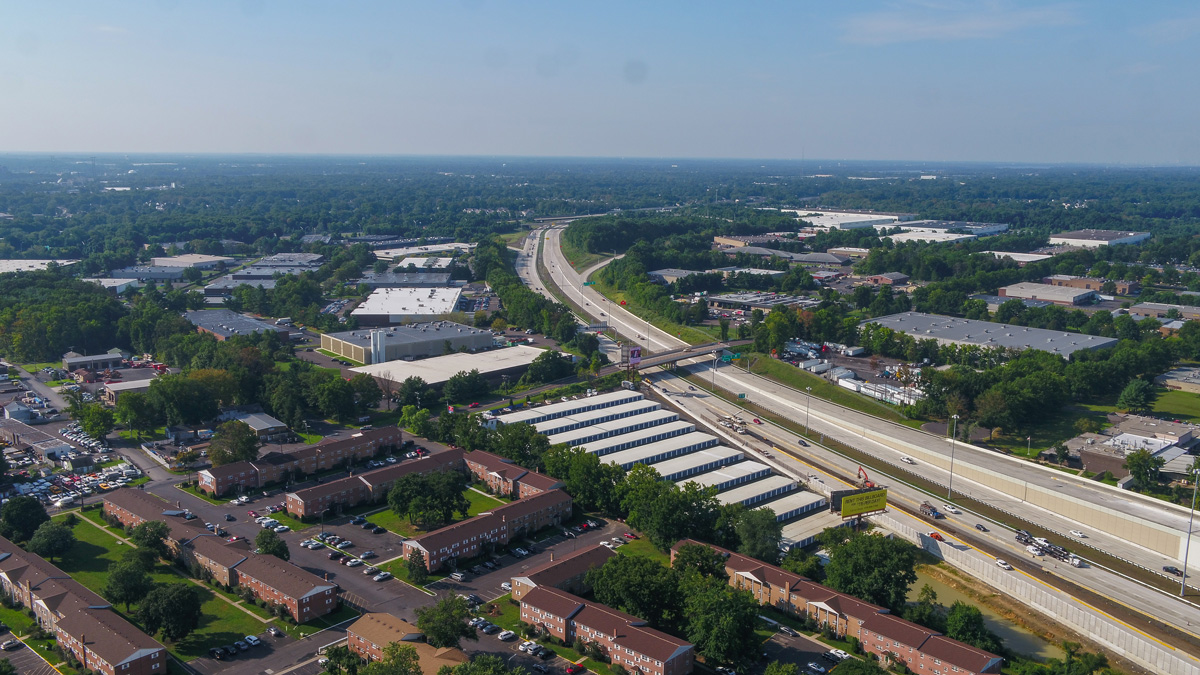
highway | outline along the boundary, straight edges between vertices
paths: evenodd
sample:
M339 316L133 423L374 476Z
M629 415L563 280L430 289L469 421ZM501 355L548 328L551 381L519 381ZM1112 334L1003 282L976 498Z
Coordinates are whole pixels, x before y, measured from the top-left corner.
M900 452L892 447L864 438L864 433L907 441L935 453L949 454L950 446L944 439L832 404L817 397L808 402L806 394L726 365L718 368L715 375L717 385L729 391L744 393L755 402L772 408L790 420L810 419L811 429L894 465L900 473ZM1180 565L1179 559L1170 558L1101 532L1087 531L1074 521L956 476L955 490L1059 533L1059 541L1087 558L1086 546L1097 547L1155 571L1167 564ZM532 246L543 233L547 241L542 254L555 284L580 307L594 307L613 328L656 351L678 348L686 344L608 301L592 288L581 284L601 264L577 274L561 254L561 228L548 228L527 239ZM1096 568L1070 571L1081 577L1074 582L1190 633L1200 624L1200 612L1196 605ZM997 468L1024 481L1057 490L1185 532L1188 524L1186 513L1158 507L1099 485L1095 486L1038 468L1006 460ZM959 461L970 455L977 462L998 462L1002 459L960 443L955 452ZM949 472L924 464L910 469L931 480L946 483ZM1068 533L1073 529L1084 529L1088 539L1078 541ZM536 267L530 266L531 274L536 278ZM1193 555L1192 574L1197 573Z

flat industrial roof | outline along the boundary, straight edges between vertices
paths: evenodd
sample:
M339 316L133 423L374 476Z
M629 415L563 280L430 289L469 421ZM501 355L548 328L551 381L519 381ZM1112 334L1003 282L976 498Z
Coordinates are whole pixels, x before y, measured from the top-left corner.
M528 422L533 423L555 416L561 416L574 412L604 405L613 405L617 402L639 400L645 397L640 392L627 390L618 390L612 392L602 393L595 396L576 399L520 410L497 417L503 423Z
M821 494L813 492L796 490L776 499L754 505L758 508L771 508L777 516L797 509L801 509L826 502L827 498Z
M1118 339L1034 328L915 312L906 312L868 320L861 324L876 323L920 339L931 338L943 342L1020 349L1032 348L1059 354L1065 358L1077 350L1106 348L1117 345Z
M397 262L397 267L402 270L407 269L409 265L413 265L417 269L447 269L455 260L449 257L407 257Z
M655 401L647 399L643 399L605 408L577 412L550 420L544 420L533 424L538 433L556 433L552 430L560 429L570 425L584 425L580 430L605 421L603 418L619 415L632 418L642 413L647 413L660 409L662 405Z
M647 458L651 458L666 452L692 447L698 450L714 446L719 440L716 436L700 432L690 433L646 444L607 455L601 456L602 463L615 463L622 466L632 463L646 463Z
M586 452L604 454L603 450L633 442L633 447L649 442L645 440L664 433L684 433L695 430L695 424L689 421L676 419L649 427L579 445ZM559 435L551 436L549 440L551 445L563 442L569 442L568 435L582 434L587 430L575 430ZM669 410L661 410L646 416L640 416L634 419L652 418L661 414L676 414ZM606 423L597 427L606 426L612 423Z
M370 315L404 316L409 315L427 315L432 316L448 314L455 310L462 293L461 288L448 287L444 288L378 288L372 291L366 300L350 313L355 316Z
M1056 302L1074 302L1079 298L1096 294L1095 290L1082 289L1068 286L1060 286L1029 282L1022 282L1003 287L1003 297L1014 298L1026 298Z
M293 266L308 267L313 267L318 266L324 259L323 254L311 253L280 253L265 257L254 263L254 265L263 266L278 266L289 267Z
M815 512L783 526L781 541L784 545L793 545L805 543L826 529L843 526L846 522L838 515L825 510Z
M471 243L452 243L435 244L375 250L376 258L387 259L405 256L425 255L447 251L472 251L477 244Z
M409 377L419 377L431 386L440 385L459 372L477 370L482 374L528 365L545 351L522 345L472 353L459 353L411 361L394 361L351 368L351 372L362 373L394 382L401 382Z
M912 241L934 243L945 243L975 239L978 235L970 234L956 234L943 231L929 232L923 232L916 231L912 232L904 232L886 235L883 237L892 239L893 243L902 243Z
M581 447L591 453L590 446L608 447L646 436L653 436L669 429L674 430L679 427L667 425L679 425L677 413L671 410L655 409L642 414L601 422L581 428L548 435L551 446L564 442L573 447ZM581 444L579 439L587 438L603 432L615 432L613 436ZM639 424L649 424L653 426L622 433L620 431ZM570 418L564 417L539 423L544 424ZM682 423L694 427L691 423ZM602 410L612 410L616 407Z
M1035 262L1052 258L1052 255L1042 254L1013 252L995 251L984 251L983 253L991 254L997 258L1008 258L1018 262Z
M0 273L6 273L30 271L38 271L45 270L51 262L61 266L68 266L74 264L79 261L73 260L23 259L22 260L13 259L9 260L0 260Z
M1059 233L1050 235L1050 239L1062 239L1096 241L1113 241L1133 237L1144 236L1148 237L1150 233L1145 232L1119 231L1092 229L1084 229L1082 230Z
M725 464L730 464L744 457L745 452L724 446L720 445L699 450L677 457L653 463L652 467L665 477L714 462L721 462Z
M791 485L795 485L796 481L790 478L779 475L773 475L760 480L738 486L724 492L718 493L717 499L723 504L741 503L748 499Z
M203 264L213 264L221 262L229 263L235 259L229 257L198 254L184 254L177 256L169 256L155 257L151 258L151 264L155 266L178 267L190 267Z
M715 470L693 476L677 481L680 485L690 482L695 482L701 487L705 488L719 485L728 481L744 478L765 472L770 473L772 468L759 462L751 460L746 460L730 464Z
M371 335L375 330L382 331L384 345L415 344L452 337L486 334L490 335L490 331L478 329L449 321L436 321L434 322L422 322L377 329L363 329L327 334L331 338L369 348L371 344Z
M212 333L226 337L234 335L249 335L265 331L287 332L286 328L274 325L261 320L243 315L228 309L215 309L213 310L203 310L189 311L184 314L185 318L196 326Z

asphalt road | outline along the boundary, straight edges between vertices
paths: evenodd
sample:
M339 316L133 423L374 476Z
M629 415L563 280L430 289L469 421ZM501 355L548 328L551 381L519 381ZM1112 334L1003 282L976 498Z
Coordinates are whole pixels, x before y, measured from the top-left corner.
M944 439L813 398L809 401L804 392L799 392L727 365L716 369L716 384L730 391L746 392L751 399L780 410L786 417L796 420L811 416L811 429L900 467L899 450L864 438L864 429L884 437L897 438L946 455L951 450ZM1009 475L1177 529L1186 532L1187 515L1106 489L1058 476L1037 467L999 459L994 454L957 443L956 456L960 459L969 455L977 463L994 465ZM568 265L561 251L561 228L546 228L543 255L555 283L581 307L588 303L603 310L610 325L626 336L639 336L655 351L680 348L684 343L607 300L592 288L581 283L604 262L578 273ZM1191 633L1198 617L1195 605L1128 581L1110 586L1086 577L1081 585L1133 607L1152 609L1150 614ZM955 488L981 500L1058 531L1067 541L1070 529L1089 529L1076 522L985 487L956 477ZM1080 544L1103 547L1106 551L1154 570L1180 562L1100 532L1089 532L1089 541L1073 542L1073 548L1080 549ZM928 465L920 468L929 479L946 481L946 473ZM830 453L822 453L822 461L833 461ZM528 240L531 246L537 237L532 235ZM1195 564L1191 566L1193 575L1198 572ZM708 369L700 366L708 378Z
M0 652L0 658L8 659L20 675L58 675L58 671L54 669L51 665L31 648L22 642L19 647L11 650ZM11 632L5 631L0 636L0 643L15 638Z

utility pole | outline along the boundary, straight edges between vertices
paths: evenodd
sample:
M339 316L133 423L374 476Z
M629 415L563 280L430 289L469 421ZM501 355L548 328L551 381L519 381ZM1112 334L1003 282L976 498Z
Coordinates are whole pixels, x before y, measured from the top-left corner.
M954 465L955 436L956 434L956 424L960 415L956 414L952 416L953 424L951 435L951 451L950 474L948 484L947 498L950 499L952 494L953 471Z

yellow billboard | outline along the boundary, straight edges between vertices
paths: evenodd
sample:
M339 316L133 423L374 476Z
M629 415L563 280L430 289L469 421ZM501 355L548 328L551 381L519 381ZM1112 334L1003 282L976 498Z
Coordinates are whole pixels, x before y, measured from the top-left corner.
M844 496L841 500L841 509L840 514L844 519L862 514L882 511L886 509L887 501L887 489L878 489Z

